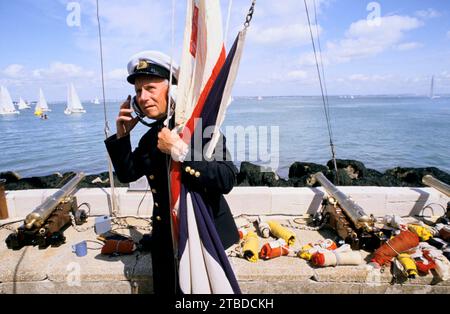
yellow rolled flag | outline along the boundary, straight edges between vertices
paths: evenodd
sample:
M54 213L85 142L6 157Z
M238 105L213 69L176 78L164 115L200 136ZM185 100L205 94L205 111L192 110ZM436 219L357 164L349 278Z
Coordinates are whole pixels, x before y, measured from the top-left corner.
M312 256L312 252L311 254L310 250L312 247L312 245L311 244L307 244L302 246L297 255L299 257L308 261L311 259Z
M243 255L248 261L253 262L257 262L258 260L259 245L259 241L258 237L256 233L252 231L248 231L244 238L243 249Z
M409 254L403 253L401 255L400 253L397 257L399 261L403 266L404 267L406 272L410 278L415 278L418 274L418 272L414 259L411 258Z
M410 231L416 234L421 240L422 241L428 241L431 237L432 239L433 235L429 229L423 226L413 224L409 224L408 227L409 231Z
M278 238L282 238L288 245L289 246L293 246L295 242L296 238L295 233L283 227L278 223L274 221L269 221L267 222L270 228L270 230L274 237Z

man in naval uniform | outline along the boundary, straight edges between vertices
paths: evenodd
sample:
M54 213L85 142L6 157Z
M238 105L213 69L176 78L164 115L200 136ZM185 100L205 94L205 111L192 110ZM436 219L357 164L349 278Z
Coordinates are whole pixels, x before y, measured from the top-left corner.
M152 227L151 246L154 288L154 292L158 294L169 294L180 293L173 252L170 218L168 184L168 158L181 162L182 175L181 179L188 188L201 194L206 205L210 207L213 214L215 226L225 249L238 242L239 238L237 228L228 205L223 196L231 191L236 181L237 170L227 154L224 137L222 141L222 148L218 148L224 156L213 161L205 161L203 157L198 161L186 157L192 155L191 150L181 139L177 134L164 127L163 123L167 114L167 106L171 60L167 55L154 51L145 51L132 57L128 64L128 76L127 81L135 86L137 111L149 118L155 120L150 129L142 136L136 149L132 151L130 140L130 133L138 122L139 118L131 116L134 110L130 108L131 96L122 104L116 121L117 133L105 140L106 147L113 164L116 174L121 182L126 183L134 181L145 175L149 183L154 201L152 220ZM172 65L173 72L172 84L176 84L178 76L178 69L176 65Z

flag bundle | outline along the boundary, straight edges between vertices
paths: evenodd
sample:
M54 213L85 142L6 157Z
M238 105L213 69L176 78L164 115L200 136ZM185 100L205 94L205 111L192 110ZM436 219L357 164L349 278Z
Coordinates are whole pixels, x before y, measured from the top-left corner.
M210 158L219 139L219 128L224 119L226 110L230 102L232 87L237 74L246 33L245 29L239 33L227 57L222 36L222 23L219 0L188 0L186 23L177 94L177 105L175 111L175 125L185 143L190 144L191 152L202 151L207 143L205 157ZM240 293L240 289L214 225L211 210L205 204L200 194L190 190L181 183L181 164L172 160L170 174L172 230L178 253L180 286L183 293ZM213 129L211 141L203 140L203 132L208 126ZM202 147L193 147L195 136L202 138Z

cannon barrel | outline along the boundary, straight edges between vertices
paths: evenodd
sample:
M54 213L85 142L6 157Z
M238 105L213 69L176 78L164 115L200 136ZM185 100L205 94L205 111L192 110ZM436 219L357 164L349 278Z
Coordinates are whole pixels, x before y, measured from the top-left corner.
M447 184L437 179L430 175L425 175L422 179L422 183L426 185L434 188L446 195L446 196L450 197L450 186Z
M364 228L362 229L370 230L374 222L372 217L368 216L360 206L358 205L346 195L342 192L334 185L320 172L317 172L314 176L320 183L324 188L330 196L334 198L355 226L355 227L359 229Z
M73 178L60 189L49 197L47 197L43 203L35 208L31 213L26 216L24 223L25 229L32 229L33 227L40 228L55 209L66 197L70 196L75 193L76 185L86 176L83 172L76 174L74 178Z

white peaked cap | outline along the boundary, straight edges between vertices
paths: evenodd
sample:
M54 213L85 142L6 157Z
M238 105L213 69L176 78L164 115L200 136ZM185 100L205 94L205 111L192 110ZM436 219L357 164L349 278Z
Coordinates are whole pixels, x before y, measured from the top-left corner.
M153 74L161 76L161 73L158 72L158 68L155 70L150 66L149 68L150 72L149 72L144 69L138 69L138 65L140 65L142 61L146 61L149 64L158 66L170 72L170 66L172 62L172 74L175 79L178 80L179 70L178 64L174 61L171 62L171 57L161 52L149 50L140 52L132 56L127 66L128 73L130 78L134 80L134 77L138 75L147 74L151 75ZM168 73L166 78L169 77ZM156 71L154 74L153 71Z

